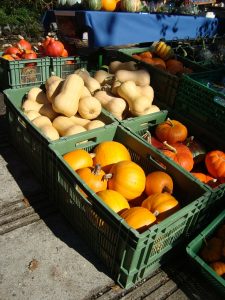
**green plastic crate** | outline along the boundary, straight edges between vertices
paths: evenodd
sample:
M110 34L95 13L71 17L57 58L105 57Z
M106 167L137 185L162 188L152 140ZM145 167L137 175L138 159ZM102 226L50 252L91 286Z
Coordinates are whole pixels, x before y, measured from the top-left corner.
M74 73L75 70L79 68L84 67L86 68L87 64L87 61L85 60L81 60L80 57L72 56L70 57L51 57L51 73L64 79L69 75L73 73Z
M213 234L217 229L217 228L223 224L225 224L225 210L223 210L202 232L189 243L186 249L189 256L192 262L202 276L209 282L208 286L210 289L211 285L214 289L216 291L220 294L221 298L217 298L215 294L215 299L224 299L225 295L225 279L217 275L211 267L199 256L199 252L204 245L207 240L208 239L213 236Z
M213 132L209 132L203 128L180 115L174 112L171 113L167 111L162 111L157 113L156 112L154 119L148 116L143 116L128 120L123 120L120 124L134 134L145 143L148 145L148 142L142 136L147 132L154 133L155 126L160 123L164 121L169 117L171 119L175 119L183 123L188 129L188 136L194 136L196 140L202 143L206 146L207 151L215 149L220 149L225 151L225 141L218 138ZM221 184L217 187L213 188L208 185L203 183L193 176L187 171L183 168L178 165L169 158L161 153L165 158L173 164L176 164L180 171L198 182L202 186L210 191L211 196L207 199L205 199L204 207L201 211L196 221L196 227L200 228L204 226L207 222L215 216L218 211L223 205L223 198L221 198L225 196L225 184Z
M212 88L207 87L206 82L210 81L216 83L224 78L225 74L225 69L220 69L222 70L210 71L191 75L187 76L183 76L180 85L177 95L175 105L175 110L182 114L188 115L194 122L197 122L209 130L209 131L213 130L223 141L225 137L225 93L219 92Z
M45 82L50 75L50 57L39 58L27 60L21 60L9 61L1 57L0 58L0 90L11 88L20 88L24 87L29 86L31 87L35 85L39 85Z
M43 185L48 187L48 182L49 178L47 164L47 158L48 144L57 143L64 138L66 140L71 138L71 136L67 137L62 137L58 140L52 141L45 137L41 131L37 127L33 125L30 121L23 113L21 109L21 105L25 95L30 90L30 86L25 88L17 89L8 89L4 91L5 97L6 113L10 136L11 143L13 144L20 154L30 167L34 174L37 178ZM106 124L105 127L111 126L115 126L118 122L108 114L108 112L103 109L98 119L102 121ZM77 134L80 135L85 136L85 131L84 133ZM98 129L94 129L90 131L98 130Z
M151 49L150 47L146 47L142 48L135 47L133 48L119 49L119 53L118 58L122 60L126 59L127 60L135 60L140 66L144 66L149 72L151 76L151 86L153 87L156 100L162 105L160 106L166 109L174 107L175 100L181 76L173 75L168 72L164 71L149 64L145 63L133 58L132 55L136 53L140 53ZM191 68L195 72L201 72L206 70L205 68L197 64L185 59L186 58L179 57L179 60L183 62L184 66Z
M84 238L90 247L98 256L106 266L109 271L111 276L123 287L128 288L148 275L161 265L167 261L167 256L171 249L183 242L196 230L195 226L195 219L204 206L204 202L209 196L209 192L195 181L181 172L177 167L166 160L151 147L146 145L122 126L118 125L117 127L102 128L97 132L90 133L84 137L78 136L66 141L62 141L56 144L49 145L50 152L49 165L52 175L53 193L52 197L61 211L70 222L78 233ZM174 181L174 196L180 201L181 209L177 212L163 221L159 224L153 226L148 230L141 234L129 227L120 216L112 211L109 207L102 203L101 199L92 191L87 186L63 159L62 155L72 150L81 148L91 152L93 148L101 142L110 140L117 141L121 143L128 148L133 161L137 163L144 169L146 173L156 170L162 170L161 162L165 167L164 171L171 175ZM80 193L79 187L85 192L88 198L84 198L83 194Z

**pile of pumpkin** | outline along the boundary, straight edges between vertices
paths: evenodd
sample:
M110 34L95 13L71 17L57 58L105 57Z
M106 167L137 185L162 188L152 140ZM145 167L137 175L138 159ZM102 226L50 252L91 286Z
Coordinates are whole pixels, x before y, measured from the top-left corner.
M143 69L139 70L135 69L135 62L122 63L114 60L110 65L111 74L103 70L96 71L93 78L86 69L77 69L74 74L68 75L65 80L57 76L50 76L45 83L45 91L40 88L36 87L31 88L21 106L24 113L30 120L37 127L51 140L56 140L62 137L71 135L104 126L104 122L99 119L103 106L114 116L120 120L128 116L139 116L152 113L159 111L158 107L152 104L154 92L150 84L150 76L148 72ZM113 91L111 94L109 90ZM119 97L114 96L119 95Z
M188 138L188 130L186 126L182 123L176 120L172 120L168 118L167 120L157 125L153 134L151 134L148 130L143 136L150 144L159 149L162 153L170 158L175 162L188 171L194 176L201 181L211 186L211 187L215 187L225 182L225 152L217 149L207 152L206 147L192 136ZM199 172L200 168L202 170L206 170L207 173ZM193 171L194 167L197 171ZM204 164L202 169L202 163Z
M96 195L115 212L125 219L128 225L140 232L144 231L154 224L161 222L179 209L179 203L173 195L173 181L170 175L161 171L155 171L145 174L144 169L132 160L130 154L127 148L119 142L115 141L105 141L100 143L94 148L92 154L83 149L77 149L64 154L63 158L67 163ZM81 193L86 196L84 189L80 190ZM90 201L94 201L92 198Z
M176 58L174 57L174 53L172 48L164 42L160 41L161 42L157 42L153 43L152 47L152 51L146 51L132 54L132 57L136 59L137 60L142 61L155 67L168 72L173 75L177 75L186 73L190 73L193 71L189 68L185 67L183 63Z
M200 257L207 263L208 263L211 268L217 273L217 275L224 277L225 275L225 224L219 226L219 227L212 237L211 237L206 240L204 245L200 251Z
M55 38L50 36L46 36L37 46L33 46L30 42L19 35L18 38L19 38L17 42L13 45L9 44L5 50L4 50L2 55L1 57L7 60L11 61L24 59L28 60L46 56L53 57L68 57L68 53L63 44L63 43Z

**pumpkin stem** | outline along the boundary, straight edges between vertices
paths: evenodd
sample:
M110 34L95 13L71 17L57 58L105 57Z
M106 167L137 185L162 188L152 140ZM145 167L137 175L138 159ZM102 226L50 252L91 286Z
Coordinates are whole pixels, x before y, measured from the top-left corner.
M98 175L100 173L101 169L101 165L100 164L96 164L94 167L94 170L93 168L92 172L94 175Z
M111 179L113 176L113 174L111 173L107 173L109 174L105 174L104 177L105 180Z
M152 144L151 139L151 133L147 130L146 132L142 137L150 144Z
M156 218L159 214L159 211L157 210L155 210L153 214L155 215Z
M167 193L171 194L173 192L166 186L165 186L162 191L163 193Z
M171 119L169 118L167 118L167 120L170 126L173 127L174 126Z
M163 143L164 147L165 145L167 149L173 151L171 152L177 153L177 152L176 148L167 143L167 141L164 141Z
M94 153L89 153L92 159L93 158L97 155Z

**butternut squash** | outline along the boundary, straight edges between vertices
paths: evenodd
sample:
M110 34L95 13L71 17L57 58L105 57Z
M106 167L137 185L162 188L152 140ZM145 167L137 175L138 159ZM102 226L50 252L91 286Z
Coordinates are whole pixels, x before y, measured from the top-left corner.
M159 107L155 105L151 105L148 110L147 108L143 113L143 115L150 114L157 112L161 111L160 110Z
M49 85L53 83L53 82L58 80L62 80L62 78L58 76L52 75L46 80L45 85L46 90L47 90Z
M99 70L97 71L96 71L94 75L94 79L95 79L99 82L101 86L105 84L106 83L110 83L112 80L113 75L104 70Z
M113 97L110 101L106 104L105 109L108 111L115 117L119 120L122 120L127 117L129 110L129 106L127 102L124 99L120 98Z
M88 97L86 96L91 96L91 94L87 87L85 86L84 85L83 90L81 96L81 98Z
M127 81L123 83L122 83L120 87L118 87L118 93L121 97L127 101L130 109L131 114L134 116L139 116L145 114L145 111L149 109L151 105L152 101L152 100L141 94L136 85L134 81Z
M55 118L52 123L53 127L58 131L60 136L64 136L65 133L68 128L74 125L74 122L69 118L65 116L59 116Z
M67 130L65 131L63 136L68 136L80 133L86 131L86 130L83 126L79 125L75 125L77 124L70 126L72 127L67 128Z
M105 91L98 91L94 93L94 97L99 100L99 101L104 108L110 100L111 102L111 100L113 96L113 95Z
M89 96L87 97L81 98L79 102L78 111L79 115L84 118L90 120L97 118L100 115L102 107L100 102L95 97Z
M48 99L49 102L52 103L55 97L60 93L64 80L60 78L59 79L55 78L57 79L50 81L50 83L46 85L46 95Z
M135 61L124 62L118 61L112 61L109 65L109 73L115 74L118 70L124 70L135 71L137 69L137 65Z
M143 69L141 69L136 71L118 70L115 74L116 79L122 83L128 81L134 81L136 85L141 86L146 86L150 85L150 76L149 72Z
M42 115L39 113L39 112L31 110L27 111L24 112L24 113L28 118L30 121L31 121L37 117Z
M39 112L39 111L43 105L44 104L39 104L38 102L31 100L28 99L24 101L21 107L24 112L29 111L31 110Z
M99 120L93 120L91 121L85 126L86 130L90 130L98 128L105 126L105 123L103 121Z
M41 132L49 139L53 141L56 140L58 140L60 137L58 131L51 125L45 124L47 125L45 125L41 127L40 128Z
M47 116L52 122L58 115L58 113L53 110L52 105L52 104L48 102L49 103L45 104L40 108L39 113L44 116Z
M37 87L34 87L30 89L27 95L27 99L34 101L35 101L40 104L44 104L49 103L48 99L45 93L41 88Z
M140 93L141 94L144 96L145 96L151 100L151 104L153 102L154 98L154 92L153 88L149 85L145 86L137 86L137 89Z
M77 69L74 73L81 77L83 79L84 83L85 86L87 87L91 94L95 91L101 88L101 86L99 82L91 76L87 70L83 68L79 69Z
M40 128L46 125L52 125L52 123L50 119L48 117L44 116L40 116L36 117L36 118L32 120L32 122L36 127Z
M74 124L80 125L84 127L86 127L86 126L90 121L90 120L82 118L82 117L77 114L76 115L69 118Z
M76 114L78 110L79 99L80 99L83 90L84 84L84 82L82 78L76 74L72 74L67 76L62 85L60 92L54 99L52 105L53 109L57 112L68 117L70 117Z
M118 96L117 88L118 90L118 88L121 84L121 82L117 80L116 79L115 77L111 87L111 92L114 96Z

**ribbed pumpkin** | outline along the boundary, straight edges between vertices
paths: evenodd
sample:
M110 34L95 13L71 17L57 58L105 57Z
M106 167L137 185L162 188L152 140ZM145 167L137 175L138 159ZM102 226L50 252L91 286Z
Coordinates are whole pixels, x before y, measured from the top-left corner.
M173 190L173 181L171 177L166 173L162 171L156 171L149 173L146 178L146 183L145 192L148 196L149 195L157 193L167 192L171 194L172 194Z
M150 211L156 216L158 221L161 221L175 212L179 207L179 203L173 196L168 193L157 193L149 196L142 202L142 206Z
M146 180L145 174L142 168L134 162L130 161L122 161L113 165L111 169L110 170L110 174L107 174L107 178L109 178L108 183L108 188L114 190L115 190L123 195L128 201L136 198L140 196L141 195L145 188L145 184Z
M156 128L155 133L157 138L162 142L166 141L170 144L172 144L178 142L183 142L187 137L188 132L186 126L184 125L180 122L176 120L172 120L168 119L167 120L156 126Z
M94 165L96 164L100 164L105 172L108 172L113 164L124 160L131 160L131 158L128 149L122 144L118 142L114 141L106 141L97 145L94 150L95 156L93 159Z
M155 215L151 213L148 209L141 207L133 207L131 208L126 210L122 213L120 215L127 223L129 226L135 229L141 233L148 229L149 227L155 223L156 219Z
M83 0L83 3L85 7L85 9L90 10L101 10L102 4L102 0Z
M103 202L109 206L114 212L119 213L120 213L126 209L130 208L130 206L128 202L121 194L116 191L108 189L107 190L101 191L96 194L101 198Z
M69 152L64 155L63 156L64 160L69 164L72 169L76 171L76 170L87 167L91 167L93 165L93 161L91 155L86 151L82 149L75 149L77 150L71 151Z
M141 9L141 1L139 0L121 0L120 2L120 6L122 11L131 12L139 12Z
M211 176L212 176L215 178L225 178L225 152L218 150L214 150L207 153L205 158L205 162L207 169Z

